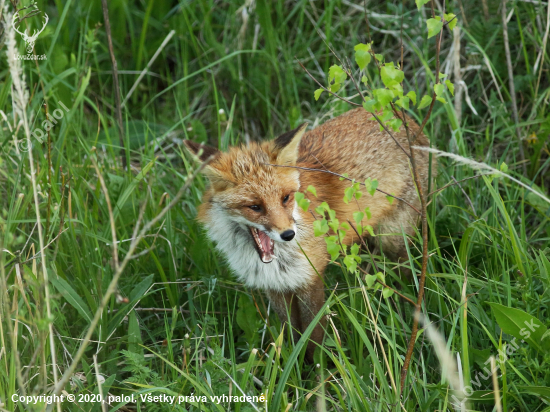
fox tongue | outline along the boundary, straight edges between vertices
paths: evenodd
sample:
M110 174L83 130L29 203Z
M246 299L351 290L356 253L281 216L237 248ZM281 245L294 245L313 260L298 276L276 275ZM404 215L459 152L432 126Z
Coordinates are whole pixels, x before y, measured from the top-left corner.
M260 240L261 248L266 252L272 252L271 240L267 234L265 232L258 230L258 235Z
M269 263L273 260L274 256L274 243L268 235L264 232L253 227L250 228L254 240L256 244L258 252L263 263Z

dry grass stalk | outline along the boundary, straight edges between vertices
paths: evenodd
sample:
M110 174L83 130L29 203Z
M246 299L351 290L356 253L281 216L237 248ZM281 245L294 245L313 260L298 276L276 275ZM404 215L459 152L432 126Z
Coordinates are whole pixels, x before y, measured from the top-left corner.
M4 13L4 23L7 39L6 43L8 64L12 80L12 93L13 107L16 114L22 119L27 143L29 149L28 153L30 168L30 175L33 191L34 200L41 258L41 267L42 271L45 297L46 313L48 320L52 318L50 300L49 282L46 261L43 230L41 222L40 207L32 147L30 128L26 111L29 100L29 94L26 86L23 72L20 60L17 59L15 33L11 24L12 15ZM58 382L57 367L55 344L52 322L48 321L48 330L53 377L55 386ZM60 402L56 402L57 410L61 412Z

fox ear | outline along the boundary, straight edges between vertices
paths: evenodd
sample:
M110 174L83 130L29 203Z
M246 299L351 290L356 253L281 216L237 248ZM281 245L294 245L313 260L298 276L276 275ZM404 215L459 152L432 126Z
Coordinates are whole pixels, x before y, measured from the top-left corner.
M297 161L299 152L299 145L307 127L307 123L304 123L295 129L285 133L276 138L274 142L274 151L277 155L277 164L282 165L295 165Z
M183 142L188 151L195 156L199 158L199 160L203 162L212 156L217 157L220 153L220 151L212 147L205 145L201 143L197 143L189 140L184 140Z
M216 191L221 191L233 186L234 184L223 175L222 172L211 164L210 164L204 168L203 173L209 180ZM199 158L199 160L203 162L207 160L212 156L216 159L221 153L220 151L212 147L199 143L193 142L189 140L182 141L190 153Z

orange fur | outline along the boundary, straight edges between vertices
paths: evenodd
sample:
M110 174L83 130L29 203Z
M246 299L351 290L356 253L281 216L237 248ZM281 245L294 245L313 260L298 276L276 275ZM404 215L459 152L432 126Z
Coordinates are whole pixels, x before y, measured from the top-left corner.
M285 134L273 141L230 149L227 153L217 153L215 159L205 168L211 184L203 199L198 218L207 228L210 236L225 255L239 279L248 285L265 289L272 304L282 320L288 320L298 331L304 331L324 303L323 275L329 260L324 239L313 235L313 221L322 217L313 211L324 200L334 210L340 222L353 221L353 212L370 207L372 218L361 223L371 225L376 233L392 234L369 239L391 257L397 259L407 257L402 234L412 235L419 215L403 202L395 199L390 205L384 194L377 191L373 197L365 193L359 200L347 204L343 201L344 191L352 183L321 171L328 170L341 174L345 173L360 182L370 177L378 180L380 189L403 199L420 210L420 204L412 177L408 158L385 131L380 131L378 124L369 113L360 108L342 115L303 135L300 128ZM246 230L252 226L271 239L275 259L270 263L260 263L261 251L254 253L250 245L254 245L253 235L247 237ZM416 151L415 155L423 189L427 191L429 162L427 152ZM295 205L294 194L298 190L304 192L310 184L316 188L317 198L310 193L305 193L312 203L306 213ZM403 126L400 131L394 134L403 147L408 150L408 139ZM314 330L311 339L320 344L323 338L322 321ZM343 241L348 245L358 241L355 231L349 230ZM414 145L427 146L430 141L421 133ZM410 134L414 136L419 127L408 118ZM192 153L199 153L199 146L190 142L185 142ZM281 238L290 232L295 232L295 238L287 242ZM315 345L308 345L308 357L312 356ZM315 169L320 171L306 171L291 166ZM434 160L431 173L435 175L436 169ZM305 251L305 259L297 244ZM216 153L207 148L208 154Z

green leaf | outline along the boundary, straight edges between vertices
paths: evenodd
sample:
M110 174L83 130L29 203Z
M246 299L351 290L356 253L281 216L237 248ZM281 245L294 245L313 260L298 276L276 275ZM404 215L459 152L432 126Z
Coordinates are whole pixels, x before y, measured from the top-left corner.
M355 60L357 63L360 69L362 70L369 64L371 60L371 56L369 52L370 52L371 46L370 44L358 44L354 47L355 51Z
M365 277L365 281L368 287L369 288L370 288L376 283L377 277L374 275L366 275Z
M317 102L319 98L324 91L324 89L321 88L317 89L314 93L314 97Z
M337 239L336 236L329 236L324 238L327 245L327 251L331 256L331 260L336 260L340 253L340 248L338 244L336 243Z
M374 196L375 193L378 186L378 182L377 179L375 179L367 178L365 181L365 187L368 193L372 196Z
M443 23L439 17L436 18L431 18L427 20L428 35L428 39L438 34L441 30L443 26Z
M375 237L375 236L372 226L368 225L364 226L364 227L370 235L371 237Z
M445 84L446 84L451 94L454 96L454 84L449 80L445 80Z
M443 84L439 83L434 85L434 90L436 94L436 96L441 96L444 92L444 88Z
M386 87L390 87L394 85L402 82L404 78L404 74L402 70L396 69L393 63L388 63L382 67L380 72L381 76L383 82Z
M384 273L380 272L377 272L376 275L377 278L384 283L386 283L385 281L385 277Z
M346 255L343 261L347 268L349 272L355 272L357 268L357 262L352 255Z
M296 202L300 208L301 208L305 211L307 211L309 207L310 201L304 197L306 196L301 192L296 192L295 194L295 198Z
M315 220L313 224L314 232L314 236L316 237L321 236L327 233L329 229L328 224L326 219L321 219L323 220Z
M387 105L392 101L393 97L393 93L389 90L385 88L381 88L379 89L375 89L373 90L373 94L377 101L380 105L381 107L385 107Z
M332 90L332 86L337 86L339 91L340 85L343 82L347 79L347 75L341 66L335 65L334 65L329 68L329 82L330 84L333 80L335 82L334 83L331 87L331 91L335 92Z
M503 332L513 336L521 341L516 343L520 346L522 342L526 342L533 348L540 352L545 351L549 351L550 347L550 339L542 340L543 335L546 333L547 329L543 322L531 315L519 309L511 308L495 303L489 303L496 320Z
M394 294L394 290L388 288L384 288L382 291L383 297L387 299L393 295Z
M392 107L386 106L382 112L380 118L384 123L391 119L392 118L394 114L391 108Z
M365 213L367 217L367 220L370 220L372 216L372 214L370 210L370 207L366 207L365 209Z
M375 107L377 103L378 102L374 99L372 99L364 102L363 103L363 107L367 112L374 113L376 112L376 108Z
M417 97L415 92L413 91L409 91L406 96L409 97L413 104L414 105L416 105Z
M432 97L427 95L423 96L419 104L418 109L421 109L426 107L430 105L432 101Z
M375 58L380 62L382 62L384 60L384 56L381 54L375 54Z
M337 93L340 89L342 84L340 83L335 83L331 85L330 84L328 89L333 93Z
M315 210L318 214L324 216L325 212L329 210L330 210L330 208L326 202L322 202Z
M337 232L340 225L338 219L334 218L333 220L332 218L328 224L331 229L335 232Z
M451 13L447 13L449 14L444 14L444 20L448 22L448 26L450 30L453 30L457 23L457 19L455 14Z
M355 190L353 186L346 188L344 193L345 193L343 200L346 204L349 204L349 201L352 200Z
M53 276L50 281L58 291L73 308L77 310L80 315L88 322L91 322L93 317L87 304L83 301L81 297L72 287L67 281L60 277L53 278Z
M360 211L357 211L353 213L354 222L355 221L357 225L360 225L362 220L363 219L365 215L364 213Z
M444 104L446 104L447 103L445 99L441 97L437 96L439 97L436 97L436 100Z
M430 1L431 0L415 0L418 10L420 10L421 7Z
M406 110L410 109L409 108L409 97L405 96L402 97L396 101L396 105L405 109Z
M366 86L368 86L368 79L367 77L363 75L361 79L361 82Z
M400 128L402 124L402 120L398 118L395 118L390 121L389 120L389 124L395 132L399 131Z
M390 196L386 196L386 198L388 201L390 205L392 205L394 200L394 197Z
M315 187L311 185L309 185L307 189L307 191L311 192L316 198L317 196L317 195Z
M503 161L499 168L500 171L506 173L508 171L508 167L506 163L504 162Z
M141 331L137 318L136 314L133 309L128 317L128 350L133 353L142 354L144 349L140 346L142 344Z

